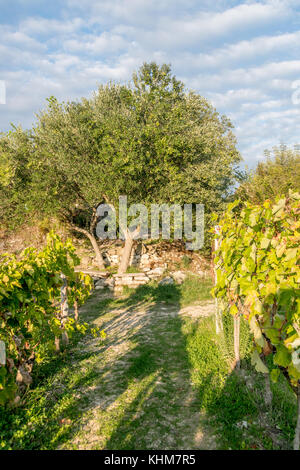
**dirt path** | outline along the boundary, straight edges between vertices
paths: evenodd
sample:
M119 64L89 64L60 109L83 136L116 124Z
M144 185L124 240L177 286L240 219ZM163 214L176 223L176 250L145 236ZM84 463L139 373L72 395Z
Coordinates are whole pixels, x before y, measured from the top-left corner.
M214 303L208 302L181 309L175 305L170 306L161 302L131 303L126 300L117 302L97 292L81 310L81 319L95 323L106 331L107 337L104 345L99 345L99 339L84 339L78 344L74 353L73 368L78 367L78 373L74 382L74 391L82 409L74 433L61 448L94 449L215 449L215 439L206 418L201 412L197 396L190 379L190 366L185 345L185 334L200 317L213 315Z

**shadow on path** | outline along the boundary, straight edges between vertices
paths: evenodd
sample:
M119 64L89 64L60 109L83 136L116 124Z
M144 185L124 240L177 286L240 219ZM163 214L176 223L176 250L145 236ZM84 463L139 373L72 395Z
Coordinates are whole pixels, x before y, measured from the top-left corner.
M191 385L189 357L188 358L182 320L179 314L180 306L180 290L176 285L154 287L147 285L139 288L124 300L119 302L121 307L120 311L116 310L111 319L102 321L101 326L107 333L109 344L107 349L108 357L106 364L99 373L95 394L93 402L98 406L96 416L88 425L88 434L93 435L93 442L85 444L92 447L110 449L177 449L212 448L214 444L211 435L203 433L203 418L200 412L196 394ZM173 303L166 305L163 300L169 296Z

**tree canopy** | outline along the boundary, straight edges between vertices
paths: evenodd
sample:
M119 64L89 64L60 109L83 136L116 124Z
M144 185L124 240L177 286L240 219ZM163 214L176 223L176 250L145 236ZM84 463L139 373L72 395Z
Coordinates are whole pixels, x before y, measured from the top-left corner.
M208 212L222 210L226 196L235 181L240 157L230 121L224 116L220 116L210 103L197 93L186 90L184 84L176 79L168 65L159 66L155 63L145 63L127 84L110 83L103 85L88 99L84 98L77 102L60 102L54 97L49 98L47 107L39 114L36 124L30 132L21 134L29 146L23 164L30 169L30 180L26 182L27 205L29 212L38 206L39 213L55 215L78 229L85 230L93 237L97 219L96 209L103 200L118 207L119 195L127 195L128 203L204 203ZM9 141L13 137L5 136Z
M29 132L25 132L19 127L14 127L11 131L0 136L0 225L10 228L14 228L20 223L25 220L28 211L27 200L29 187L31 179L30 163L32 158L33 146Z

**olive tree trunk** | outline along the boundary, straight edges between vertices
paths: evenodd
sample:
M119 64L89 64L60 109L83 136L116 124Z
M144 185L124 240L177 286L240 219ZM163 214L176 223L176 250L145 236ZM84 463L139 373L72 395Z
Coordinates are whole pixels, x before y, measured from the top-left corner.
M94 235L87 230L76 226L72 225L72 228L76 231L84 234L90 241L94 250L98 267L100 271L103 271L105 268L103 257L100 250L96 239Z
M138 227L132 232L131 233L129 229L123 230L125 234L125 243L120 264L118 270L118 274L125 274L129 265L131 255L135 237L137 236L140 230L140 227Z

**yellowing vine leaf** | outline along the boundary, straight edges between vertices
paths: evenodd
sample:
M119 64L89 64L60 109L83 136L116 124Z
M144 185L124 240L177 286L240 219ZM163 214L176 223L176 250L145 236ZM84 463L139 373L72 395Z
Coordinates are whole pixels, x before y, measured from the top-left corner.
M264 374L269 373L269 371L268 369L261 359L257 350L255 349L252 354L251 358L251 362L253 366L254 365L257 372L266 373Z

